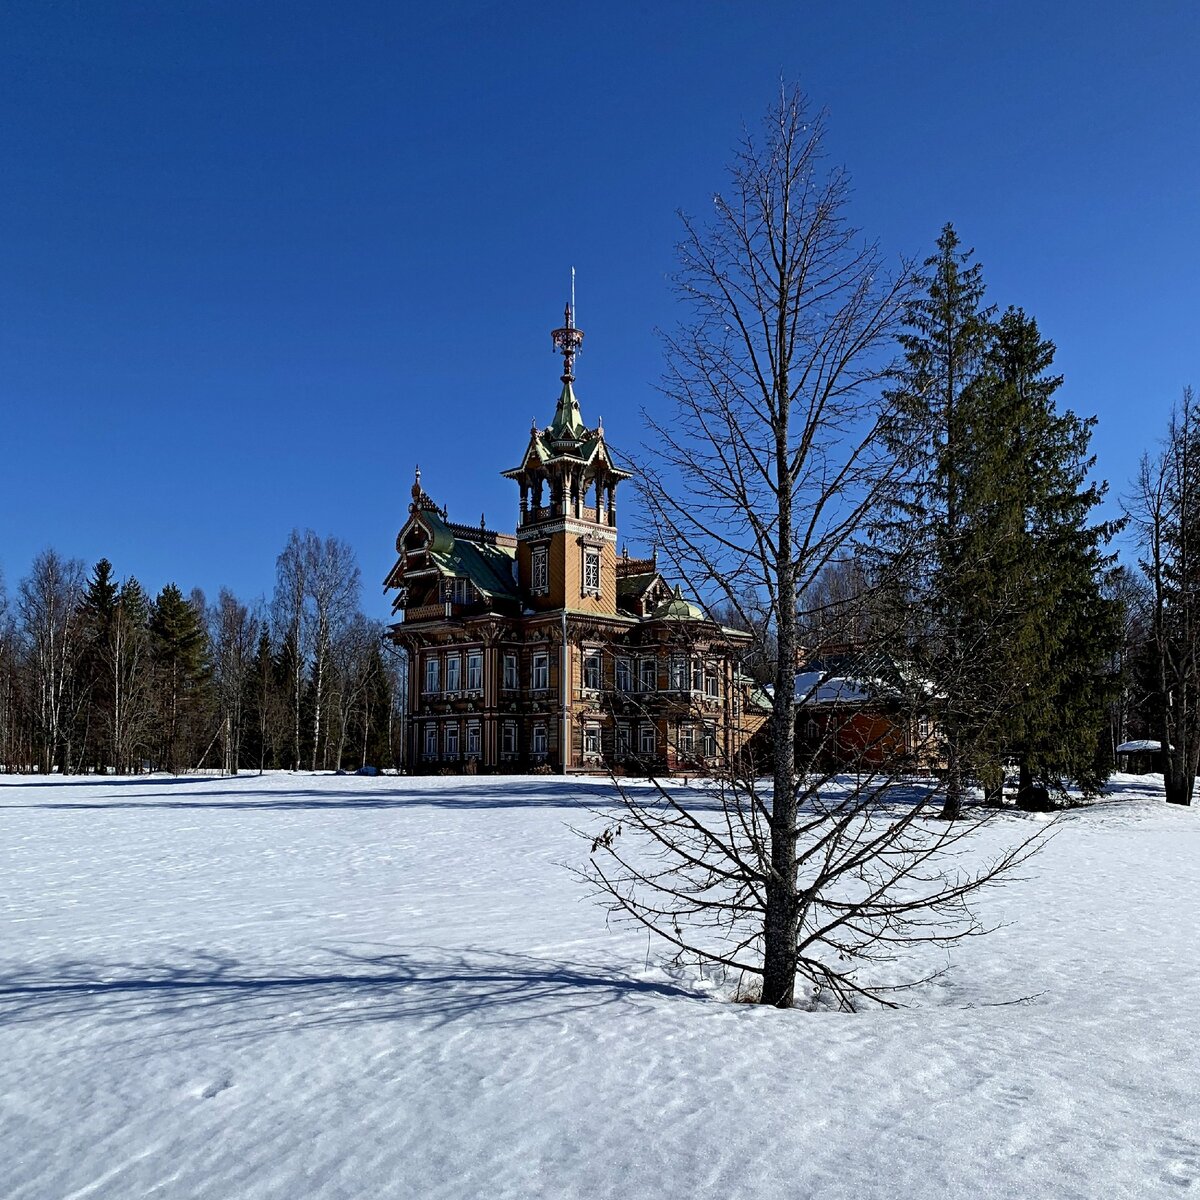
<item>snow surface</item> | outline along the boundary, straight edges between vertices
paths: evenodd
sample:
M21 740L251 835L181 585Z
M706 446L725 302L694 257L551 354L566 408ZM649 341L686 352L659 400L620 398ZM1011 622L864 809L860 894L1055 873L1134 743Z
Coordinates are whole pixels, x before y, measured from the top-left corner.
M782 1012L729 1003L718 989L661 971L644 935L607 922L567 869L586 848L567 828L612 799L605 783L551 778L413 779L278 775L232 779L0 780L0 1194L9 1200L480 1197L1138 1197L1200 1195L1198 964L1200 960L1200 811L1164 805L1159 777L1120 777L1110 799L1072 813L1019 881L984 898L984 917L1007 925L956 950L949 974L897 1013ZM1038 816L1012 815L986 831L980 854Z

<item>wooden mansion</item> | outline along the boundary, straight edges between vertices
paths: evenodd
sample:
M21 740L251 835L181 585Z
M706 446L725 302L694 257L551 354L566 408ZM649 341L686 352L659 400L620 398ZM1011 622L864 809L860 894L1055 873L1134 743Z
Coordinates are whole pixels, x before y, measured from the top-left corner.
M398 559L384 583L395 594L390 638L409 652L408 760L414 770L523 770L545 765L556 771L644 770L705 770L735 754L765 720L760 697L740 674L738 660L749 639L714 622L659 574L656 557L635 560L617 552L617 490L631 475L612 459L601 425L586 427L573 389L575 357L584 338L568 305L565 324L551 335L564 360L561 391L551 424L532 428L520 464L502 474L519 487L519 515L515 535L455 522L424 490L418 468L407 519L396 540Z

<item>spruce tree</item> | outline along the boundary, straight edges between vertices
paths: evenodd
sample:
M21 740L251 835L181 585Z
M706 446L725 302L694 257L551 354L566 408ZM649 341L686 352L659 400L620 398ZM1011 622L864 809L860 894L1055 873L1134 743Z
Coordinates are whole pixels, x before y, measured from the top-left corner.
M121 586L114 615L112 646L114 693L112 737L112 757L115 771L128 773L145 756L134 754L139 749L146 751L152 686L148 627L150 608L149 598L137 579L131 576Z
M169 771L175 772L187 764L182 756L185 746L185 734L197 704L199 687L208 675L208 645L204 625L194 606L185 599L176 585L168 584L155 600L149 623L153 658L156 671L160 742L160 762Z
M1105 489L1088 478L1095 461L1088 451L1095 421L1057 410L1054 399L1063 377L1050 373L1056 348L1021 309L1009 308L997 325L987 361L985 394L996 420L998 442L1009 447L1002 496L1014 520L1012 540L1000 548L1007 578L1006 667L1018 684L1004 732L1005 749L1019 758L1022 796L1034 781L1059 788L1070 779L1093 791L1106 776L1100 746L1107 708L1118 684L1110 665L1120 640L1120 611L1104 590L1114 559L1105 549L1118 526L1092 519Z
M80 709L85 760L92 769L103 771L115 764L112 754L114 683L112 668L112 647L118 596L118 590L110 561L103 557L96 564L86 585L81 605L83 647L78 667L82 702Z
M1092 520L1104 488L1089 482L1091 421L1057 410L1053 397L1063 380L1051 372L1055 349L1023 311L1011 308L996 322L993 308L985 307L981 270L947 225L927 266L927 292L909 308L902 384L894 394L897 412L892 448L903 468L906 486L898 508L905 524L904 549L913 565L908 593L917 652L934 684L947 771L944 817L959 815L967 776L975 777L991 797L999 797L1004 759L1015 754L1020 764L1022 796L1035 781L1060 788L1068 778L1095 789L1103 779L1099 741L1114 680L1108 667L1119 633L1119 614L1103 594L1113 525Z
M989 583L985 560L999 514L989 510L989 499L999 471L998 449L990 435L981 383L992 332L993 308L985 307L982 269L948 222L938 239L936 252L925 263L926 290L907 306L905 331L899 339L905 357L899 384L891 396L895 414L888 441L906 485L897 502L902 540L892 547L892 571L905 570L920 654L940 696L939 723L946 756L946 792L943 815L953 820L960 813L965 775L974 767L995 702L982 685L997 680L984 661L994 639L985 638L988 610L979 591Z

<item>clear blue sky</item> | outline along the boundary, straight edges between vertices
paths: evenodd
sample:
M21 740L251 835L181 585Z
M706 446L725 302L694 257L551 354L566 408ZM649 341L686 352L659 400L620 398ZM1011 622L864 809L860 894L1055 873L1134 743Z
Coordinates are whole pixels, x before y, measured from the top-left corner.
M587 335L577 388L587 420L601 416L615 446L637 444L662 363L654 332L680 316L669 286L680 208L703 214L743 125L757 121L785 76L830 110L829 148L855 179L854 219L892 253L925 256L946 219L977 249L994 302L1021 304L1058 345L1064 404L1098 418L1099 471L1120 492L1186 381L1196 381L1200 302L1200 7L1186 3L609 3L261 3L8 0L0 11L0 560L11 591L42 546L92 562L102 555L155 591L165 582L270 594L275 557L293 526L341 535L357 549L375 615L417 460L428 489L457 519L511 528L517 495L498 472L517 463L533 416L548 422L559 385L548 331L559 322L573 264L579 272L579 320Z

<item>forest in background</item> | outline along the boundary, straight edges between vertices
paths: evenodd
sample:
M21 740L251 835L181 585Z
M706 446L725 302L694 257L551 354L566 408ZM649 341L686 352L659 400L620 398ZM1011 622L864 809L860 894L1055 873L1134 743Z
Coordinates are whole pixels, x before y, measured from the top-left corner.
M5 770L65 773L220 770L391 768L399 764L404 661L383 642L384 626L361 611L361 574L352 549L337 538L294 530L276 563L276 585L271 601L245 602L225 588L212 601L196 588L186 595L172 582L151 598L133 575L121 578L106 558L91 569L50 549L41 552L10 595L0 579L0 764Z

